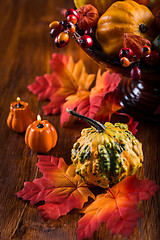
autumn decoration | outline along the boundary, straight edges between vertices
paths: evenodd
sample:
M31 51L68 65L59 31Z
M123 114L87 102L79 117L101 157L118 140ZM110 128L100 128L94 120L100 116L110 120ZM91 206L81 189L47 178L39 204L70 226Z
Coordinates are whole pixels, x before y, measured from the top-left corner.
M83 129L80 137L74 145L71 152L71 159L73 163L76 168L77 173L81 176L84 181L101 187L106 188L120 181L127 176L132 175L142 166L143 158L142 145L128 129L128 127L126 124L118 123L113 124L107 121L104 125L99 122L92 119L76 113L76 112L67 109L68 112L73 115L88 123L92 127Z
M63 127L81 119L91 126L82 130L80 138L75 143L71 151L71 161L74 163L68 166L63 158L39 155L37 165L43 177L24 183L24 188L16 194L18 198L29 201L31 205L40 204L37 208L45 222L50 219L55 220L62 216L67 214L74 208L79 209L83 217L78 221L77 234L77 240L91 238L94 232L98 230L101 224L105 222L107 230L114 234L121 234L129 239L139 221L144 215L138 210L138 202L145 200L149 200L159 188L153 180L145 179L139 180L136 175L137 170L142 167L143 158L142 145L134 135L137 131L138 122L134 121L132 117L122 112L123 108L122 103L121 78L119 74L100 69L96 74L88 74L81 59L76 64L72 58L62 54L53 53L50 63L52 72L41 76L37 76L34 83L28 86L29 91L38 96L38 100L47 100L51 101L43 108L45 114L61 114L60 122ZM98 46L100 51L117 59L118 63L125 67L129 67L132 80L141 81L140 60L144 64L153 65L159 63L159 53L152 49L152 41L155 39L155 47L159 49L159 39L155 38L155 34L151 29L156 19L148 7L144 6L148 4L148 0L122 1L109 0L109 1L74 0L77 9L68 9L65 13L65 20L51 22L49 26L50 30L50 35L54 40L56 47L61 48L68 44L70 35L74 35L77 42L82 48L91 49ZM49 122L38 117L36 121L29 125L26 132L25 139L26 144L35 152L45 153L55 146L58 138L56 130ZM112 124L111 119L113 114L129 118L128 124L118 123ZM97 187L102 194L93 195ZM158 107L154 114L159 114L160 108ZM156 18L159 24L159 13Z
M98 11L101 16L106 10L107 10L110 5L116 1L117 0L107 0L109 1L103 0L98 0L100 1L94 0L74 0L74 1L76 8L79 8L86 5L90 4L94 6Z
M50 99L50 103L43 108L45 114L57 114L61 113L61 124L62 126L69 121L70 117L66 112L66 108L73 110L75 110L79 113L87 116L91 118L96 118L100 119L103 115L103 121L110 121L112 114L118 110L122 108L119 97L120 95L116 90L119 84L121 79L119 75L115 73L111 73L107 71L102 74L100 69L97 74L95 86L91 88L95 79L95 74L87 74L83 63L81 60L75 64L72 58L65 55L59 54L53 54L50 64L51 62L52 73L37 77L34 83L28 86L29 90L38 95L38 100Z
M97 24L99 18L99 14L96 8L94 7L90 4L86 5L81 7L82 8L77 9L78 14L79 12L79 16L78 25L79 29L84 30L86 30L88 28L94 28Z
M151 11L145 6L129 0L130 1L119 1L112 4L107 10L100 18L97 25L96 32L96 37L102 48L103 52L109 55L117 55L123 44L123 34L126 33L131 33L140 36L149 40L153 42L154 38L152 34L151 35L149 29L154 21L154 17Z
M139 59L143 56L141 51L142 47L147 46L148 46L150 50L151 48L151 42L145 38L142 37L134 34L128 33L124 33L123 43L123 47L126 48L132 49L132 50L134 54ZM150 52L146 52L148 53L146 55L150 54Z
M23 200L30 200L30 204L32 205L45 200L45 204L39 206L38 209L44 220L52 219L55 220L61 216L61 215L65 215L70 211L75 208L82 209L84 204L84 203L88 201L88 197L95 199L94 194L90 191L85 182L81 179L79 175L76 174L75 167L72 165L68 166L65 162L63 158L56 158L52 156L45 156L41 155L37 164L41 173L43 173L43 177L36 179L32 182L25 182L24 187L21 191L16 194L18 198L23 198Z
M149 200L155 193L159 188L155 183L155 181L146 179L142 180L137 179L136 175L132 175L134 176L129 176L124 179L113 187L106 190L106 193L98 195L93 203L88 206L81 212L85 214L78 222L77 235L77 239L79 240L92 237L93 233L98 230L101 223L105 223L107 229L111 231L112 234L121 234L129 238L134 231L135 226L136 227L138 219L143 218L143 214L137 209L137 205L140 201L145 200Z
M29 125L26 131L25 138L25 143L35 152L44 153L48 152L53 148L54 148L57 142L57 138L58 138L57 132L54 126L47 121L48 120L42 120L41 122L41 118L39 114L37 117L37 120L33 122L33 123Z
M10 106L10 110L9 114L7 118L7 123L8 127L12 129L16 132L20 133L26 131L27 127L34 121L36 120L36 115L32 111L30 108L28 103L23 101L18 97L17 96L17 101L12 102Z
M139 181L135 175L127 177L111 188L107 188L105 193L96 196L96 200L94 195L88 187L92 188L91 184L89 187L76 173L76 168L72 165L68 166L62 158L56 158L52 156L39 156L39 160L37 164L39 171L44 175L40 178L36 179L32 182L25 182L22 190L16 194L18 198L30 201L31 206L37 203L45 202L37 207L38 210L45 221L51 219L55 220L71 211L73 208L82 209L81 212L85 214L78 222L77 237L79 240L92 237L93 233L100 227L101 223L106 223L106 227L114 234L121 234L128 237L132 234L137 224L137 220L143 217L142 213L137 208L138 202L142 200L149 200L159 188L155 183L156 182L146 179ZM84 203L88 202L88 197L91 197L94 201L83 210Z

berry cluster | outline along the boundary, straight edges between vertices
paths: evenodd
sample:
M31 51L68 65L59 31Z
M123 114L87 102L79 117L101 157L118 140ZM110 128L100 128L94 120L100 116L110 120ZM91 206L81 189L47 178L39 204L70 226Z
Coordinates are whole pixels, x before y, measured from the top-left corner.
M141 70L139 67L139 65L140 59L137 59L132 50L133 49L127 48L122 48L119 53L120 63L125 67L132 66L130 74L132 79L135 80L140 80L141 78ZM147 44L140 49L141 60L144 60L146 64L151 66L157 64L159 61L160 60L159 53L155 51L151 51L151 49Z
M74 9L68 9L65 14L66 20L60 21L54 21L50 23L49 27L51 28L50 35L51 37L55 38L55 45L60 48L65 46L69 41L69 33L73 33L77 41L81 47L85 48L89 48L91 47L93 43L93 39L92 38L94 35L94 30L90 28L85 30L84 34L85 35L81 36L76 32L77 23L79 19L79 15L77 11Z

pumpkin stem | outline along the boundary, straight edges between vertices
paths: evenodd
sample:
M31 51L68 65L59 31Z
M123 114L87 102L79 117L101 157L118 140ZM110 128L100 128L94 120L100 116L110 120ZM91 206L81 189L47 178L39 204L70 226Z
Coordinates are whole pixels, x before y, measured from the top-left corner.
M106 128L104 125L99 122L95 120L80 114L79 114L72 110L69 110L67 107L66 111L72 115L75 116L91 125L91 126L95 127L98 132L101 132L105 130Z

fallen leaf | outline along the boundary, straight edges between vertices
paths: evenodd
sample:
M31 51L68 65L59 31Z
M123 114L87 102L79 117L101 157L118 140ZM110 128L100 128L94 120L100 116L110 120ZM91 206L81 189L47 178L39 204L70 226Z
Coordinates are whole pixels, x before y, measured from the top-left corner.
M102 74L100 69L97 74L95 87L92 88L90 92L89 91L77 93L76 95L71 95L66 98L66 102L64 103L62 112L61 117L61 124L62 126L72 118L69 113L66 112L66 108L69 108L70 110L74 110L78 113L94 119L97 118L101 119L104 118L106 119L105 114L109 114L112 115L113 113L113 109L118 111L121 107L121 106L117 104L118 107L115 107L116 98L120 99L119 98L118 94L114 94L114 92L120 82L121 78L118 74L107 71ZM108 103L108 108L107 106Z
M96 197L96 200L87 207L82 211L85 215L80 219L78 223L77 234L77 240L80 240L86 238L91 238L94 232L98 229L102 222L106 224L107 229L111 231L112 234L121 234L128 237L134 232L134 228L136 227L138 219L143 217L142 213L137 209L137 205L139 201L144 200L149 200L155 193L159 188L159 186L155 184L155 181L151 181L147 179L142 180L138 180L135 175L124 178L121 182L120 182L111 188L109 188L105 194L101 194Z
M101 115L102 113L102 109L101 107L104 106L104 102L107 102L107 97L106 97L108 93L112 93L112 95L114 91L118 86L121 80L121 79L120 75L116 73L112 73L109 71L107 71L102 74L100 69L97 74L95 87L91 89L90 100L89 98L90 103L90 107L88 115L88 117L93 118L95 118L96 115L100 109L101 108ZM110 105L109 110L111 106L112 108L114 104L114 103L110 101ZM108 110L109 109L105 108L103 113L105 114ZM115 98L115 95L114 96Z
M64 126L66 123L71 122L72 117L66 110L68 107L71 110L75 110L75 108L78 113L85 115L88 113L89 107L89 98L90 92L88 91L83 91L85 92L80 92L75 95L71 95L66 98L66 102L63 105L62 109L61 118L60 120L61 126ZM78 119L74 118L75 121Z
M42 177L34 180L33 182L24 182L24 188L19 192L16 195L24 200L29 200L31 205L35 204L44 200L45 204L39 206L38 209L40 213L44 220L53 219L55 220L62 215L65 215L74 208L82 209L84 203L88 201L88 197L95 198L92 192L88 188L84 181L81 180L80 176L76 174L75 169L73 165L68 166L62 158L56 158L52 156L39 156L39 161L36 165L39 167L39 171L43 173Z
M75 95L78 91L78 93L86 91L89 91L90 87L94 80L96 74L88 74L85 69L83 61L81 60L76 63L75 64L72 58L62 54L58 54L54 53L50 62L52 70L52 74L46 74L42 77L38 76L33 84L29 85L28 88L33 93L38 95L38 100L50 99L50 103L43 108L45 114L57 114L61 112L62 107L65 102L67 97L71 95Z
M112 93L108 93L105 97L100 107L100 108L95 117L95 119L103 123L108 122L106 121L110 122L111 120L112 115L122 108L121 103L120 105L121 99L121 92L119 88L116 88Z

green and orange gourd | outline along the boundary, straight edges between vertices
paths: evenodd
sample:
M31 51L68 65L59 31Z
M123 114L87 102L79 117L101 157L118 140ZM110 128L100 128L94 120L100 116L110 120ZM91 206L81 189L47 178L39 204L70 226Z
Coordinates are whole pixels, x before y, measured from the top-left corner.
M107 121L104 125L92 119L86 117L75 112L71 110L66 110L71 114L85 121L91 125L91 127L83 129L80 137L73 146L71 153L71 158L73 163L76 168L76 172L87 182L91 184L97 185L101 187L106 188L117 183L127 176L134 174L142 165L143 159L142 145L136 138L128 129L128 126L125 124L117 123L113 124Z

